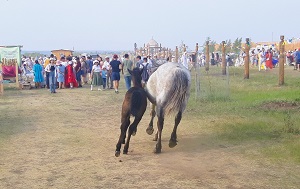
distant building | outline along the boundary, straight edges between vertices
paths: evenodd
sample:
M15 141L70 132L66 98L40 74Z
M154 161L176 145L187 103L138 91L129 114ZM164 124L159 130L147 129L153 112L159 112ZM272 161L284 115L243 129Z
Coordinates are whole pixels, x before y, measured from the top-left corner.
M51 53L55 55L57 58L58 59L59 59L63 56L67 57L68 56L72 56L74 51L65 49L60 49L58 50L52 50Z
M168 50L167 48L161 46L161 44L159 44L153 38L147 43L143 45L145 46L138 48L137 47L136 43L134 48L136 56L137 55L144 56L161 56L165 55Z

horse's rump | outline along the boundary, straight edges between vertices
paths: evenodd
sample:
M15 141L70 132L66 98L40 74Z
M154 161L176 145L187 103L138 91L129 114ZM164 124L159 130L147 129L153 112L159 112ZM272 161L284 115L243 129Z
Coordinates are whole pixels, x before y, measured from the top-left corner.
M190 72L182 65L177 63L167 62L158 67L158 68L150 77L147 83L146 90L147 96L151 103L155 104L159 107L164 109L164 113L168 115L168 114L173 113L177 114L179 111L183 112L186 106L189 97L190 91Z
M166 94L164 108L166 114L175 113L181 111L183 112L186 106L189 96L189 77L185 71L181 68L178 67L174 72L175 72L173 76L172 81L170 84L170 87Z

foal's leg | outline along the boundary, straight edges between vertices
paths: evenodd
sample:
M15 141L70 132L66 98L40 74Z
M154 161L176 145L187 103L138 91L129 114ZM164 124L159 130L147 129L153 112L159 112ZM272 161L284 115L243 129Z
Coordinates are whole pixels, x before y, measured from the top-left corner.
M148 128L147 127L146 132L150 135L152 135L153 131L154 133L153 125L153 121L156 114L155 109L155 104L151 104L151 111L150 116L151 114L151 118Z
M131 137L133 132L135 132L138 124L142 118L142 116L136 117L138 116L136 116L133 123L130 125L128 131L128 135L126 143L123 150L123 154L127 154L128 152L128 151L130 140Z
M156 147L154 151L154 153L160 153L161 151L162 146L161 143L161 139L163 127L164 121L164 112L162 108L161 108L158 110L159 114L157 115L158 119L157 123L158 131L158 137Z
M124 144L125 143L126 133L127 130L130 123L130 116L123 117L122 115L122 123L120 129L121 129L121 133L117 144L116 146L116 150L115 155L117 158L120 154L120 151L122 143Z
M173 133L172 131L171 137L169 141L169 147L172 148L176 146L177 144L177 128L181 120L182 116L182 112L180 110L177 115L176 115L174 128L173 129Z
M158 139L158 130L157 130L154 136L153 141L157 141Z

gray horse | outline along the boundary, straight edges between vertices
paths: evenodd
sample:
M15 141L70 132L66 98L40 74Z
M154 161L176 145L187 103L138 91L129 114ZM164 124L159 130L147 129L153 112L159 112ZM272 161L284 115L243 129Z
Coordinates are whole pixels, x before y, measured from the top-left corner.
M164 117L170 113L175 114L175 123L174 128L169 141L169 147L172 148L177 145L177 136L176 132L184 111L188 102L190 94L191 77L189 70L182 65L177 63L167 62L158 67L158 68L150 77L147 83L146 88L147 96L152 104L151 119L149 126L146 131L150 135L154 132L153 125L153 120L156 114L158 118L157 125L158 129L154 139L158 141L157 142L156 147L154 151L156 153L160 153L162 147L161 143L161 139L164 121Z

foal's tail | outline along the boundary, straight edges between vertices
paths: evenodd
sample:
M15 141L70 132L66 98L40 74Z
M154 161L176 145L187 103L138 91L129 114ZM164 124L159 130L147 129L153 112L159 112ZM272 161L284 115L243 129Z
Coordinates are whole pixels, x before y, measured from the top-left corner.
M139 112L142 105L142 94L138 91L133 91L131 99L131 115L136 116L137 116L137 115Z
M171 86L169 92L168 92L165 104L165 114L167 115L171 113L177 113L181 110L183 112L186 106L189 97L189 93L190 83L189 78L186 72L180 68L175 71L176 72L171 83L170 84Z

